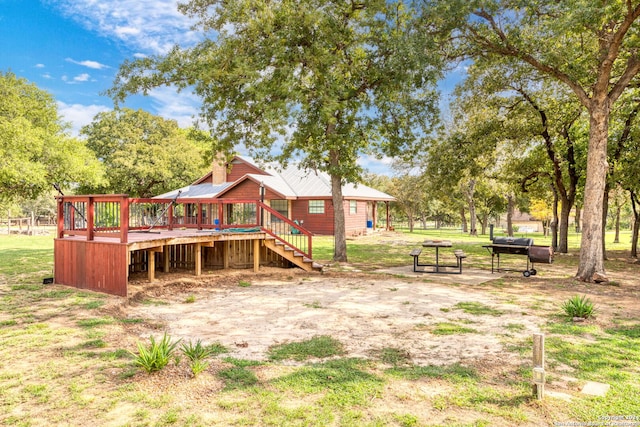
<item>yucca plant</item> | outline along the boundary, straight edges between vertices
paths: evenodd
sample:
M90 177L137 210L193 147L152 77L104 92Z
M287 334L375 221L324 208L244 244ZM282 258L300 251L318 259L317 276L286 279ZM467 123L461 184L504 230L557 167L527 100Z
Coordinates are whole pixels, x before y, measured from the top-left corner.
M563 303L561 307L567 316L573 318L581 318L588 319L594 315L596 310L595 306L586 295L581 296L575 295Z
M192 372L195 378L199 373L200 373L207 369L209 366L209 362L199 359L190 362L190 367Z
M202 340L198 339L195 344L190 341L187 343L182 343L181 348L182 351L188 359L192 362L197 360L201 360L207 357L211 354L211 350L209 347L202 345Z
M150 336L150 344L147 348L140 342L137 343L138 350L138 354L132 353L134 357L134 363L142 368L149 373L163 369L169 362L176 347L180 343L181 339L172 343L170 338L165 332L162 339L157 343L153 336Z
M212 348L207 346L202 346L202 342L199 338L195 344L190 341L187 343L182 343L181 350L190 361L189 364L194 377L209 367L209 363L203 360L212 354Z

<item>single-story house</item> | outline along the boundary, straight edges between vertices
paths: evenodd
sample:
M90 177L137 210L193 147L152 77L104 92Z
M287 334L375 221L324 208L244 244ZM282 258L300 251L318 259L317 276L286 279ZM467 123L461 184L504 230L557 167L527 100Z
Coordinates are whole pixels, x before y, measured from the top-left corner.
M259 167L249 158L242 156L236 156L225 164L214 161L211 171L190 185L158 196L157 198L172 199L179 195L178 201L186 199L204 199L208 198L238 200L260 200L289 219L296 221L311 233L322 235L334 235L334 208L332 200L330 177L326 173L314 171L307 171L293 165L286 168L280 168L274 165ZM385 203L386 208L384 225L388 227L388 206L395 198L385 193L361 184L347 184L342 187L345 219L345 230L347 235L360 235L372 230L378 222L378 203Z

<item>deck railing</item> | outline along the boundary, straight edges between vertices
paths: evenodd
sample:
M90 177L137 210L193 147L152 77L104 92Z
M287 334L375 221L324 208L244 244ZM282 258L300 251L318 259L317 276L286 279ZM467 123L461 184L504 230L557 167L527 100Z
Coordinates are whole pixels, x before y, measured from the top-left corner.
M87 240L92 240L96 237L107 237L117 239L122 243L128 243L128 232L155 229L160 230L189 229L221 231L259 227L280 242L311 259L312 252L312 234L296 221L290 219L258 200L216 199L166 199L130 198L126 195L96 195L58 196L57 238L68 236L85 236Z

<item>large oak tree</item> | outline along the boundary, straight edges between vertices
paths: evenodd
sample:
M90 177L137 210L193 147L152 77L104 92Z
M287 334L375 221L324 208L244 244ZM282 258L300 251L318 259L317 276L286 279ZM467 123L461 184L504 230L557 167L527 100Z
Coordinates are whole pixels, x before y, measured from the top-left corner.
M145 93L158 86L171 85L192 90L202 98L202 115L219 141L218 148L228 154L243 144L254 157L286 163L297 158L304 168L326 172L331 176L333 207L342 207L342 183L357 182L363 170L357 161L361 155L412 155L420 140L415 134L428 133L436 115L437 99L433 88L440 74L439 60L428 31L414 26L415 13L407 2L379 0L365 1L288 0L275 2L266 0L193 0L179 7L182 12L197 19L204 38L193 48L176 47L166 55L129 61L122 65L111 93L117 101L132 93ZM335 236L334 261L347 261L344 211L335 208Z
M191 132L180 128L175 120L167 120L144 111L124 108L122 109L99 113L90 124L84 127L80 132L87 138L87 145L104 164L106 181L102 186L82 189L89 192L110 192L127 194L133 197L151 197L183 186L194 181L203 174L210 163L205 158L208 141L199 138L191 137Z
M32 199L51 191L55 183L67 188L78 184L94 182L99 179L101 168L95 157L85 146L83 142L68 135L66 126L59 116L54 98L50 94L24 79L9 72L5 74L0 73L0 202L6 201Z
M637 53L640 43L638 20L640 16L640 0L580 0L568 1L546 0L533 1L513 0L479 0L473 1L425 0L425 11L442 15L446 13L459 23L454 41L459 50L454 54L469 58L492 58L511 57L529 68L531 72L551 77L569 87L588 112L590 121L581 250L577 278L584 281L606 281L603 247L603 222L604 194L608 169L607 158L607 145L609 117L614 104L640 71L640 58Z

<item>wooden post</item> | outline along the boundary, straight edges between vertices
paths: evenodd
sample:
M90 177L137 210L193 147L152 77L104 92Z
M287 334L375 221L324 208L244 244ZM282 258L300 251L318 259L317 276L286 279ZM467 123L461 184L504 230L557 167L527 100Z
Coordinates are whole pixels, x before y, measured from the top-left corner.
M544 368L544 334L538 333L533 333L533 378L534 382L533 387L534 394L536 394L538 400L542 400L544 396L545 373Z
M155 251L151 249L147 251L148 265L148 278L149 282L153 282L155 279Z
M228 269L230 264L230 256L231 252L230 247L231 242L229 241L223 241L222 251L223 261L223 269Z
M195 274L196 276L200 276L202 272L202 244L200 243L196 243L195 246Z
M169 273L170 269L170 258L169 260L170 254L170 249L169 245L165 245L164 247L163 245L163 259L164 265L163 270L165 273Z
M95 230L94 226L95 212L94 198L89 196L87 200L86 222L87 232L86 236L88 241L93 241L94 239Z
M254 239L253 242L253 268L255 273L259 272L260 258L260 240L258 239Z

